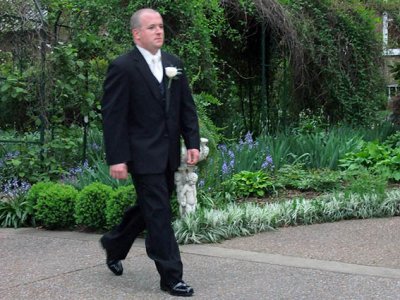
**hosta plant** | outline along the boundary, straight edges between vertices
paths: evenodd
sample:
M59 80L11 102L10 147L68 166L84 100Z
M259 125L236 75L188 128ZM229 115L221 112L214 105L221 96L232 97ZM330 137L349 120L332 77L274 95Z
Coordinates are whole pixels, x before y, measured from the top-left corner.
M271 194L275 191L275 187L271 178L264 171L260 170L255 172L247 171L242 171L239 173L233 175L232 178L224 183L228 190L240 197L251 197L249 196L258 197L263 197L267 194Z

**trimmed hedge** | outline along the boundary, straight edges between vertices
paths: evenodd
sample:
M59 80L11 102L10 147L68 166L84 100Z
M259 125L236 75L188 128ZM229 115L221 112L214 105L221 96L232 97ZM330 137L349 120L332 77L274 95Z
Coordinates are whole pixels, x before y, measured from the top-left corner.
M114 226L121 222L123 215L125 211L128 207L133 205L136 201L136 194L133 185L129 186L123 186L118 188L113 192L112 196L106 200L106 208L105 212L106 224L107 229L111 229Z
M111 187L101 183L96 182L87 186L82 190L80 192L76 201L75 210L75 218L76 224L87 227L93 229L102 229L106 227L106 216L105 218L106 203L107 199L111 198L113 191Z
M53 183L52 185L48 184L43 184L35 188L30 194L30 201L36 201L36 204L33 206L34 210L34 215L37 223L42 225L46 228L50 229L70 227L74 225L74 209L75 199L77 198L78 192L74 187L58 183Z

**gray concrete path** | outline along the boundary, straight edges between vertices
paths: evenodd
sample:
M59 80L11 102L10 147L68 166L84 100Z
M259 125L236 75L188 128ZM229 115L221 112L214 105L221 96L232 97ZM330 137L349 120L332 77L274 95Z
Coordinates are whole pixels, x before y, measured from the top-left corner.
M384 219L356 220L306 226L282 228L276 231L263 233L248 237L234 239L218 244L190 245L181 246L186 281L195 288L195 299L400 299L400 217ZM113 275L104 264L104 253L100 248L98 242L100 235L76 232L53 231L26 228L22 229L0 229L0 299L171 299L175 298L159 290L158 276L153 262L147 258L143 240L137 240L124 263L124 275L119 277Z

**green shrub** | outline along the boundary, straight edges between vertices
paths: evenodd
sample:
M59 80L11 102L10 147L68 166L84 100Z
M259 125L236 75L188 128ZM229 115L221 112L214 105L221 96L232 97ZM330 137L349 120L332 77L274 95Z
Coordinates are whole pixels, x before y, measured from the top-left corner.
M106 198L106 208L105 212L106 224L107 228L109 229L121 222L124 211L130 206L131 206L135 203L136 199L135 188L134 190L133 184L129 186L124 186L120 187L113 192L112 197Z
M32 186L26 195L26 198L25 198L29 205L33 207L37 204L37 201L40 196L40 194L57 184L57 183L52 182L48 181L43 181L45 182L40 182L33 185Z
M37 194L37 202L34 208L34 212L35 220L40 224L49 229L64 228L74 225L74 205L78 192L74 187L58 183L56 183L46 189L44 189Z
M276 189L271 179L265 172L261 171L252 172L250 171L242 171L242 172L235 174L231 179L224 183L230 191L240 197L250 197L248 196L262 197L273 192Z
M94 182L83 189L79 194L76 202L75 209L75 219L77 224L85 226L94 229L102 229L106 227L106 219L105 215L106 205L106 201L112 197L112 188L104 184L98 182Z

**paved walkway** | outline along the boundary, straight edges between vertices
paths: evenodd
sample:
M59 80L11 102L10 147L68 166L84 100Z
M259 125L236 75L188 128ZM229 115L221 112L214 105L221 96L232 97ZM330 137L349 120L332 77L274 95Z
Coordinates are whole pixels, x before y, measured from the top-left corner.
M238 238L219 244L189 245L181 246L186 281L196 289L194 299L370 299L400 299L400 217L394 218L345 221L333 223L285 228L244 238ZM137 241L124 263L124 276L116 277L104 265L104 254L98 243L99 235L75 232L48 231L29 228L19 229L0 229L0 299L175 299L158 289L158 276L153 262L146 256L143 240Z

